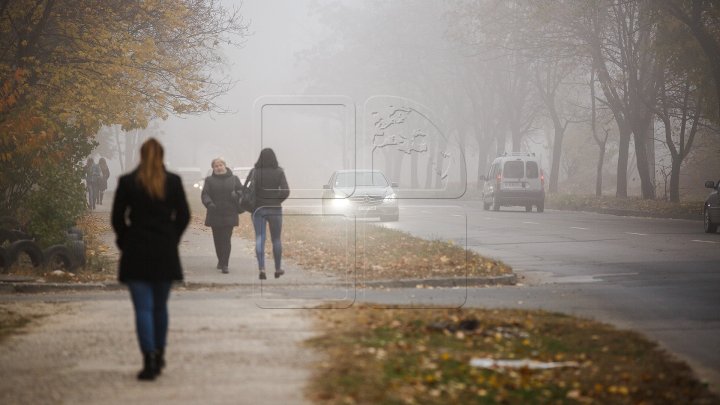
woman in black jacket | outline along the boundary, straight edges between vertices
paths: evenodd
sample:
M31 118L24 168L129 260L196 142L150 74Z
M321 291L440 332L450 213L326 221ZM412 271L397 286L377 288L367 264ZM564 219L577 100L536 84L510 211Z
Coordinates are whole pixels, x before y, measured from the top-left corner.
M183 276L178 251L180 239L189 222L190 212L180 177L166 171L163 165L163 148L157 140L150 138L141 147L141 160L137 169L119 179L112 210L112 225L116 235L116 244L121 252L118 280L128 285L134 307L137 335L145 363L137 378L143 380L154 380L164 366L164 355L168 325L167 302L172 281L182 280Z
M269 226L273 250L275 270L274 277L278 278L285 273L281 266L282 246L281 241L282 219L282 211L281 204L289 195L289 187L283 169L279 167L277 159L273 149L265 148L261 152L253 170L252 178L255 183L255 206L257 207L253 213L253 222L256 239L256 253L259 269L259 277L262 281L266 278L264 256L264 248L266 237L266 222Z
M238 226L237 192L241 189L241 182L226 165L225 161L221 158L212 159L211 166L214 172L205 179L201 196L202 202L207 209L205 225L211 227L216 254L218 259L217 268L224 273L228 273L229 258L231 251L231 239L233 228Z

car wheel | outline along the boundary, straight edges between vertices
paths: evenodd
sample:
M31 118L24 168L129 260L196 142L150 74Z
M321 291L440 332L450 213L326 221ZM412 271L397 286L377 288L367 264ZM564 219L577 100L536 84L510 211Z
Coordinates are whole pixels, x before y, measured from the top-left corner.
M492 209L495 211L499 211L500 207L500 204L496 197L493 197L492 202Z
M715 233L717 230L718 225L712 222L710 217L709 210L705 209L703 214L704 218L704 229L706 233Z
M526 212L531 212L532 210L532 205L526 205L525 208Z
M537 204L537 212L540 213L544 212L544 201L542 201Z

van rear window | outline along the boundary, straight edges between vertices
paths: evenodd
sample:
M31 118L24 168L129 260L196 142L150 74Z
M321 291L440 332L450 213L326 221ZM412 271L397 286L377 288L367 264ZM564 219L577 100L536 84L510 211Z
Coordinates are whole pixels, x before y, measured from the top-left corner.
M538 178L539 172L538 166L537 162L533 161L527 161L526 164L526 177L530 179L534 179Z
M524 165L523 161L509 161L505 162L503 170L503 177L508 178L524 178Z

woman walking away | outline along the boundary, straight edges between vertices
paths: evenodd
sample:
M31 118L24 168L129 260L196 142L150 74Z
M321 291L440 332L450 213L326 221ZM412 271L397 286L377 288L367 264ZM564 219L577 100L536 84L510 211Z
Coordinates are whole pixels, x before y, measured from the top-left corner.
M190 213L180 177L166 171L163 165L163 148L157 140L150 138L141 145L139 166L132 172L119 178L112 209L112 225L116 235L116 244L121 252L118 280L127 284L134 308L137 337L145 365L136 377L141 380L154 380L165 364L164 357L168 325L168 312L167 305L172 281L181 281L183 277L178 251L179 239L189 223Z
M96 163L95 165L94 161L91 157L87 159L86 164L84 168L84 172L86 184L88 195L88 206L91 210L95 210L97 199L98 189L102 174L100 167Z
M242 188L241 182L226 165L225 161L221 158L212 159L211 165L213 172L205 180L201 196L202 202L207 209L205 225L211 227L216 254L218 259L217 268L227 275L228 271L229 259L231 251L231 238L234 227L238 226L237 192Z
M282 219L282 212L281 203L288 197L290 192L283 169L278 166L278 162L274 150L265 147L261 152L250 177L255 183L255 201L256 209L253 214L253 222L256 239L256 253L259 269L259 277L262 281L266 278L264 256L264 249L266 237L266 222L269 226L273 250L273 254L275 269L275 278L278 278L285 273L281 266L282 246L281 241Z
M101 178L99 182L98 192L96 199L97 204L102 205L104 192L107 188L108 181L110 174L109 168L105 159L101 157L99 160L99 167L101 171Z

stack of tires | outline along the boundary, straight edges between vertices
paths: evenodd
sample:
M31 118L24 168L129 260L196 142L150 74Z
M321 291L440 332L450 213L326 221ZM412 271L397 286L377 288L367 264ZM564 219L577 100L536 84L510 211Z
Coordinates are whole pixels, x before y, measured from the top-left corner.
M26 254L34 268L44 267L49 270L60 270L72 272L86 263L85 246L82 232L76 228L70 228L66 234L66 243L54 245L42 250L36 241L29 235L17 229L0 228L0 267L5 273L18 261L22 254Z

